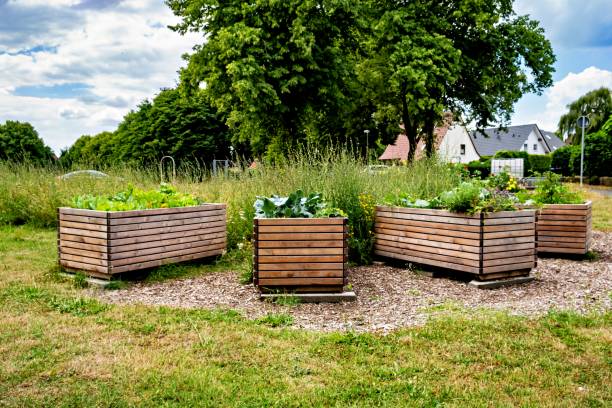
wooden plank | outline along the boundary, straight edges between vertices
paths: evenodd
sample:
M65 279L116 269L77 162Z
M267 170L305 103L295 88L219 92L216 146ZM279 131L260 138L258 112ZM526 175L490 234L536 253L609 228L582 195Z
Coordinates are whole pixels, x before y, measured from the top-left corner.
M444 247L435 247L419 245L394 241L381 240L377 239L376 244L381 246L392 247L400 249L405 249L413 251L420 251L424 253L432 253L440 255L445 255L474 260L480 260L480 253L479 248L474 248L478 251L471 252L467 252L454 250L445 249Z
M200 211L177 213L172 212L154 215L110 219L109 224L114 226L117 225L126 225L143 223L154 222L172 221L176 220L205 217L217 217L225 218L227 210L223 209L216 210L212 209L205 209Z
M199 240L191 242L172 245L161 245L138 249L136 250L130 250L122 252L112 252L109 257L112 261L129 258L134 258L147 255L163 254L175 251L186 250L219 244L226 245L226 238L224 237L206 240ZM163 244L163 241L159 242Z
M568 231L581 232L586 232L587 230L587 225L571 226L549 225L542 225L541 223L537 223L537 231L565 231L570 232Z
M509 265L503 265L483 267L483 274L488 274L497 272L510 271L516 271L528 269L532 269L535 265L535 259L528 262L511 264Z
M563 248L561 249L557 247L538 246L538 253L552 253L575 254L583 254L587 252L587 248Z
M259 256L266 256L307 255L344 255L344 247L333 247L331 248L285 248L277 249L279 248L271 249L259 248L258 253Z
M97 272L101 274L105 275L109 274L107 267L80 262L77 262L65 259L60 259L59 262L62 267L74 269L80 271L90 271Z
M86 236L70 234L62 233L60 229L59 238L61 242L66 242L67 245L72 245L67 243L69 242L80 243L107 246L107 240L104 238L97 238Z
M487 254L494 253L510 251L534 249L536 244L534 240L533 242L517 244L500 245L484 247L483 250L483 254Z
M483 267L486 268L492 266L504 265L517 264L527 263L531 262L535 263L535 255L526 256L501 258L490 260L483 260Z
M538 218L538 222L545 221L586 221L587 217L587 215L580 215L582 216L574 215L551 215L541 214Z
M60 222L63 221L68 221L82 223L94 224L103 225L107 225L107 221L106 218L94 217L88 216L84 216L65 214L60 212L59 215Z
M382 215L377 215L375 220L395 220L389 223L405 225L409 225L413 227L418 227L434 229L439 229L441 234L448 234L447 230L451 232L465 232L478 233L480 230L480 226L466 225L455 224L425 221L411 220L399 218L395 218L389 213L381 213Z
M60 249L69 248L80 249L89 251L106 253L108 249L105 239L103 244L93 244L78 242L71 241L67 240L62 240L61 237L58 244Z
M451 256L441 255L429 252L415 251L408 249L399 248L381 245L377 243L375 246L375 250L379 251L383 251L387 253L392 253L411 256L416 256L423 259L427 259L462 265L473 267L479 267L479 260L473 260Z
M305 225L343 225L345 221L345 218L339 217L334 217L330 218L277 218L269 219L262 218L258 219L259 226L270 226L274 225L277 226L292 225L296 226Z
M91 217L98 218L102 218L107 219L106 211L102 211L82 209L78 209L63 207L58 208L60 215L71 215Z
M480 247L480 239L475 239L455 238L446 236L412 233L403 231L375 228L375 233L376 237L380 237L384 236L384 239L394 240L387 237L412 238L418 240L426 240L432 243L427 245L434 246L448 245L452 244L475 247ZM470 251L468 247L463 250Z
M288 271L261 271L259 274L259 278L307 278L328 277L342 278L344 272L341 270L290 270Z
M113 219L156 215L163 214L173 214L211 210L226 209L226 204L210 204L205 204L196 206L165 208L152 209L128 211L109 212L109 218Z
M381 256L394 259L398 259L420 264L424 265L428 265L453 270L457 270L470 273L477 274L479 273L479 267L471 267L464 265L447 262L440 261L432 259L428 259L417 256L396 253L379 250L375 250L375 255Z
M524 243L530 243L535 242L535 234L531 234L530 236L524 237L516 237L496 239L487 239L483 241L483 247L495 246L515 244Z
M112 260L111 265L113 269L125 265L136 265L167 258L175 258L196 253L200 253L213 251L217 251L217 252L225 250L225 242L214 244L206 244L201 246L190 248L183 248L171 251L165 251L157 253Z
M543 206L543 210L552 209L565 209L570 210L583 209L587 209L591 207L592 206L592 202L590 201L585 202L587 203L581 204L546 204Z
M446 224L451 224L465 226L463 225L472 226L480 226L480 219L472 217L459 217L461 216L454 217L448 216L426 215L418 213L408 213L397 211L387 211L383 212L377 212L376 215L380 217L396 218L410 220L419 221L434 222Z
M583 243L583 245L586 241L586 236L584 237L574 237L558 236L538 235L537 240L538 238L538 242L544 242L548 241L559 242L568 242Z
M320 232L331 233L340 232L340 233L344 231L344 225L309 225L287 226L289 225L277 226L272 225L264 226L260 225L258 229L258 234L273 233L311 233Z
M258 261L259 265L273 263L295 263L293 262L302 263L306 262L313 263L327 263L344 262L344 255L321 255L305 256L307 255L299 256L264 256L258 255Z
M94 224L74 222L70 221L60 221L60 227L78 229L92 231L107 232L107 226L105 225Z
M256 233L258 234L254 234L255 239L259 241L275 241L292 240L296 241L321 240L340 240L344 239L344 233L270 233L262 234Z
M578 242L565 242L545 241L539 241L538 243L540 244L540 242L542 247L568 248L584 248L586 243L584 242L586 241ZM538 250L540 246L539 244L538 246Z
M202 234L189 236L178 238L162 239L160 240L154 239L139 243L124 245L117 245L109 247L111 254L123 254L127 252L146 250L153 248L172 246L176 245L197 246L197 242L206 242L219 239L226 240L226 231L222 231L210 234Z
M376 206L376 212L398 212L406 214L429 215L445 217L456 218L470 219L479 220L481 215L471 215L464 213L458 213L440 209L411 208L407 207L391 206Z
M535 237L536 232L535 231L535 225L533 225L534 228L527 230L508 231L496 232L487 232L483 233L483 238L486 240L498 238L522 237Z
M446 224L445 227L451 227L451 229L445 229L436 227L437 223L418 223L421 225L417 225L416 221L384 217L376 217L375 224L378 228L384 228L405 231L421 233L441 235L475 239L479 239L478 227L470 227L472 231L464 231L453 228L456 224Z
M183 238L214 234L221 232L226 232L226 226L222 226L197 230L172 232L150 236L139 236L117 239L117 238L109 240L109 245L114 247L135 244L179 238Z
M483 260L490 260L503 258L510 257L519 257L524 256L535 255L536 251L534 247L530 249L522 250L512 250L499 252L489 253L483 254Z
M519 210L515 211L503 211L487 213L484 214L484 219L503 218L531 217L533 217L537 214L535 210Z
M223 250L219 249L214 250L168 258L160 259L141 263L137 264L133 264L117 267L112 267L111 273L115 274L130 271L152 268L171 263L175 263L195 260L198 259L205 258L222 254Z
M74 255L62 252L61 255L61 259L64 260L76 262L93 265L102 266L108 266L108 261L105 259L98 259L84 256Z
M258 264L258 271L273 271L296 270L316 270L321 269L328 270L337 269L344 270L344 263L328 263L323 266L321 264L305 263L285 263L283 264Z
M105 252L101 252L88 250L69 247L61 247L61 255L66 254L80 256L84 257L97 259L108 260L108 254Z
M316 248L344 248L344 241L340 239L337 240L328 240L316 241L312 240L306 241L255 241L258 248Z
M344 285L344 278L321 278L263 278L265 279L260 278L258 284L261 286L299 286L322 285Z
M480 253L480 246L477 240L478 245L473 245L451 244L453 243L435 241L426 239L412 238L397 235L383 234L376 234L376 241L388 241L408 244L419 245L432 248L440 248L468 253ZM411 237L415 235L408 235Z
M65 234L83 236L93 238L101 238L105 239L108 237L106 232L86 230L82 229L70 228L63 227L59 227L60 234Z
M535 222L535 217L528 217L506 218L501 218L483 219L483 225L487 226L494 225L507 225L526 224L530 224Z
M209 217L199 217L153 222L119 225L115 225L111 227L110 231L114 233L118 232L133 231L148 230L158 228L163 228L201 224L216 223L225 222L225 216L216 215Z
M585 216L589 214L590 209L584 208L586 209L574 209L576 210L569 209L554 209L544 208L544 209L540 211L540 215L560 215L581 216Z
M569 237L585 239L587 235L587 231L554 231L538 230L537 233L538 237L542 236L557 237Z
M530 230L534 228L534 224L532 221L528 223L517 224L505 225L489 225L483 226L483 232L494 232L509 231L526 230Z
M515 277L520 276L528 276L530 273L532 268L527 268L527 269L511 271L491 273L478 275L478 280L485 281L500 279Z
M212 222L166 227L148 229L131 231L115 232L109 232L109 238L112 240L126 238L131 238L143 236L156 236L154 235L190 231L198 231L201 233L209 229L217 227L225 227L225 221L220 221L218 222Z

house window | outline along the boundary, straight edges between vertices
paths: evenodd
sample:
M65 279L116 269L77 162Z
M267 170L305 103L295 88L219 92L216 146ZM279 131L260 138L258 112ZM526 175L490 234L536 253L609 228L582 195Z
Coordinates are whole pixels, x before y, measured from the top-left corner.
M524 151L527 151L528 149L528 145L526 142L524 145Z
M533 150L536 151L537 151L537 144L534 144L533 146Z
M460 153L461 155L465 155L465 144L460 144Z

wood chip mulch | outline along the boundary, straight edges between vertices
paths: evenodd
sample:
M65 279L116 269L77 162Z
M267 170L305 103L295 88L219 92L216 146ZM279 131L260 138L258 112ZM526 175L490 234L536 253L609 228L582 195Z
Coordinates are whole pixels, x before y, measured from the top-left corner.
M122 290L92 290L92 295L109 303L160 305L187 308L229 308L237 310L250 320L269 313L288 313L294 317L293 327L322 331L348 330L385 332L401 327L424 324L436 306L450 304L465 308L485 308L505 310L515 315L536 316L546 314L550 309L564 310L569 309L581 312L612 310L612 233L595 232L591 249L598 253L599 259L592 261L556 258L539 258L537 268L532 272L537 279L529 283L488 290L478 289L468 285L466 280L425 277L408 268L383 265L351 268L349 279L357 296L357 301L342 303L300 304L293 306L282 306L259 300L258 293L252 285L240 285L237 272L214 273L192 278L153 283L137 282Z

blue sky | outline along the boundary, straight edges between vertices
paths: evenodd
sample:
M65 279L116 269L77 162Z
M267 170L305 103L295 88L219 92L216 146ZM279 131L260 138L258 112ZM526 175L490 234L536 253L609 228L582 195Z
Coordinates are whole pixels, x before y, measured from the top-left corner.
M46 142L57 152L73 143L79 136L114 129L123 116L146 98L152 98L161 88L175 86L178 70L184 63L180 56L202 40L202 35L193 33L183 37L165 28L177 21L161 0L0 0L0 122L10 119L32 122ZM555 84L541 95L526 95L516 106L512 124L538 123L543 129L553 130L566 105L587 91L603 86L612 87L612 0L517 0L514 7L518 14L528 14L540 21L553 45L558 59L556 63Z

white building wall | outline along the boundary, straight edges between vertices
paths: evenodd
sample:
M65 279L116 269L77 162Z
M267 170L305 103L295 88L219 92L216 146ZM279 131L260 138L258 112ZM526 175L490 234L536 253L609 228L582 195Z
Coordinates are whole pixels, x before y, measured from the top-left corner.
M468 132L463 126L456 124L449 128L442 142L439 147L438 152L439 156L444 160L456 163L467 163L479 159L480 157L476 151L471 140ZM466 151L462 154L461 145L464 145Z
M541 137L538 132L532 131L529 135L527 139L521 148L521 151L525 151L531 154L547 154L543 139L541 142L537 139ZM534 146L536 147L534 150Z

